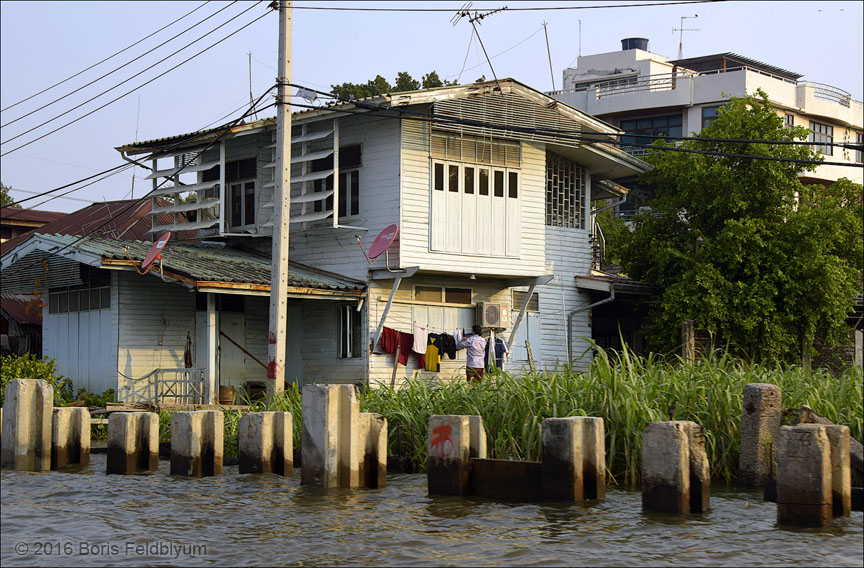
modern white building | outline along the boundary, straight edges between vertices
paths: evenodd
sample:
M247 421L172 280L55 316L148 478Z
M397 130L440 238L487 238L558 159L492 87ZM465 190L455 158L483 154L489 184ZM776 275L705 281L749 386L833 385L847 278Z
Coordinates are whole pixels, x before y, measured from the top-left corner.
M862 144L864 107L847 92L829 85L802 80L802 75L732 53L724 53L676 60L651 52L646 38L625 38L620 51L578 57L576 68L565 69L563 73L563 89L549 94L555 98L632 134L692 136L716 117L717 109L731 98L752 95L761 87L777 112L784 116L786 124L807 127L811 132L810 141L830 143L844 142ZM801 179L806 183L830 183L844 177L864 184L864 168L835 165L821 165ZM826 162L862 164L862 152L829 146L821 147ZM635 155L643 154L650 139L624 137L622 142L633 144L628 150Z

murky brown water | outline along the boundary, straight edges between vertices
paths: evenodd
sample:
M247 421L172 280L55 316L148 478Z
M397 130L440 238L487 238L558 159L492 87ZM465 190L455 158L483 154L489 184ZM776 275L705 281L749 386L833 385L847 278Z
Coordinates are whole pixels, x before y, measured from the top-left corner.
M286 479L270 475L238 475L236 467L226 467L223 476L192 480L169 476L169 462L161 461L159 473L136 476L105 476L105 454L100 454L82 472L1 472L0 481L1 510L0 562L4 566L184 565L239 565L480 566L864 566L862 512L857 512L825 529L789 529L776 527L776 505L762 502L760 493L713 490L710 513L686 518L642 514L640 492L609 489L606 500L591 506L548 504L509 504L477 499L427 497L425 475L390 475L384 490L326 490L301 486L299 475Z

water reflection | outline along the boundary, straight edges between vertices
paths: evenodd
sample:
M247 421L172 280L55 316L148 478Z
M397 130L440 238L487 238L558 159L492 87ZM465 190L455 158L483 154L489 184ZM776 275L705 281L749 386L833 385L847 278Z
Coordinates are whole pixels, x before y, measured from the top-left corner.
M713 489L711 511L687 517L642 513L640 492L610 488L606 499L585 506L563 503L503 503L485 499L427 496L425 475L391 474L383 490L328 490L300 485L299 472L289 479L273 475L239 475L236 466L226 467L223 476L201 479L170 477L168 461L162 461L158 472L134 476L105 476L105 455L92 455L92 465L53 473L1 472L2 524L0 555L3 566L144 565L399 565L597 566L746 565L862 565L862 513L836 521L827 529L793 529L776 527L776 505L762 502L758 493ZM35 547L50 541L61 545L60 554L35 554ZM20 554L15 547L24 544L28 549Z

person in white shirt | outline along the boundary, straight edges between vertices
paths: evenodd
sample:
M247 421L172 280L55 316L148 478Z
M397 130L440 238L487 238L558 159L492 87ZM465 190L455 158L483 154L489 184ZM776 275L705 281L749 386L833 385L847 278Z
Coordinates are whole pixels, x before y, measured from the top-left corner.
M480 382L484 376L485 362L485 352L487 341L481 336L482 328L478 325L474 325L472 329L473 334L467 336L456 344L457 349L467 349L466 353L467 357L466 366L466 377L469 383Z

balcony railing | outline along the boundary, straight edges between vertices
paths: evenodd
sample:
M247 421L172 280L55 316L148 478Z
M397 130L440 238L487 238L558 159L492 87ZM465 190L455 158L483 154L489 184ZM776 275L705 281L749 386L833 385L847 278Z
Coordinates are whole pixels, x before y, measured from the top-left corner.
M138 379L133 380L130 385L125 387L122 396L124 402L152 403L158 405L166 403L181 404L205 404L205 370L192 368L175 368L173 369L157 369Z

